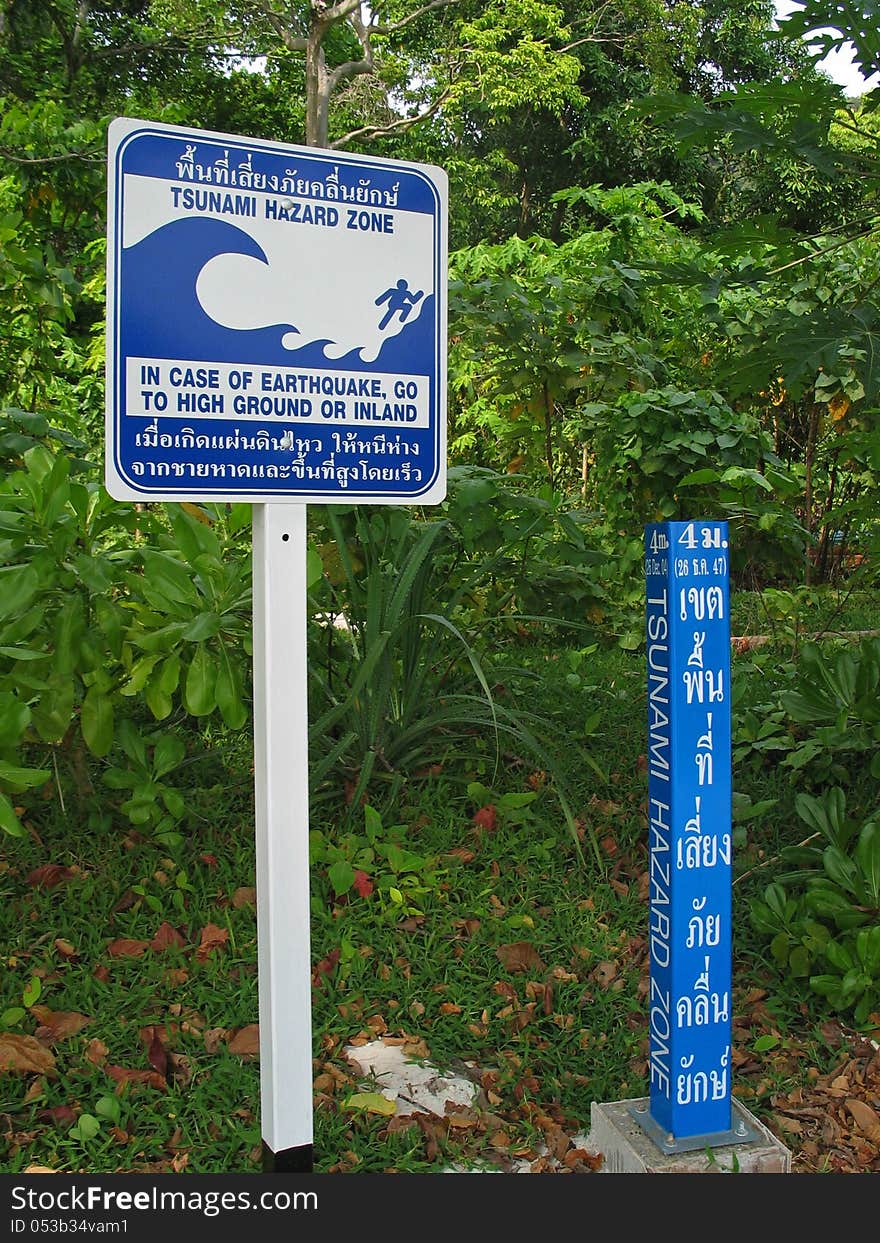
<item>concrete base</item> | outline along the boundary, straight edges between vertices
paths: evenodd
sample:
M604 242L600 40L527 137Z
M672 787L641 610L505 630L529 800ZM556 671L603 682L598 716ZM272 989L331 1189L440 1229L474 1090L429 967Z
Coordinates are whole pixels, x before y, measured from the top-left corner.
M734 1097L731 1101L732 1126L742 1121L756 1138L733 1144L720 1145L712 1148L665 1154L632 1116L632 1109L648 1107L649 1097L608 1103L593 1103L591 1107L591 1127L586 1148L594 1154L602 1154L605 1158L597 1173L791 1173L791 1152Z

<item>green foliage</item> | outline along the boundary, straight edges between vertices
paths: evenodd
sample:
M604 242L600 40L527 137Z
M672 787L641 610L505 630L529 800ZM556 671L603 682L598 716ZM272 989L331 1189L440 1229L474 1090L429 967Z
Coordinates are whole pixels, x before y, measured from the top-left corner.
M422 906L427 896L437 897L445 872L436 856L416 853L406 845L410 830L407 824L385 825L378 811L369 804L364 804L364 832L354 831L330 835L319 829L310 831L310 863L329 884L331 901L359 898L376 910L378 918L388 920L425 915Z
M171 847L183 840L175 828L185 815L186 805L180 790L163 779L178 769L185 755L185 744L177 734L156 731L144 737L130 720L122 720L116 733L116 740L125 758L125 767L118 764L107 767L102 776L103 783L112 790L126 791L128 796L120 805L120 809L134 826L151 828L158 840Z
M231 730L241 729L249 717L245 699L250 678L250 640L251 576L250 561L240 539L242 524L247 522L248 506L234 506L226 518L191 507L170 505L165 508L171 532L158 531L154 546L141 550L137 569L128 572L127 581L132 591L128 637L131 647L126 662L127 681L120 687L123 695L143 693L154 719L163 720L171 715L176 694L188 714L203 719L216 711Z
M510 633L520 633L523 626L567 632L585 630L590 633L607 606L603 576L607 574L611 559L597 547L594 531L595 516L583 508L574 508L565 495L517 474L503 475L486 468L459 466L448 470L448 495L442 511L448 522L448 562L451 616L469 627L486 623L497 640Z
M839 773L841 763L868 761L871 776L880 777L880 693L880 638L864 638L855 650L842 649L830 654L816 643L806 643L802 650L797 677L792 689L781 693L779 702L795 725L798 744L787 762L796 769L814 763L824 757L827 764L833 761Z
M782 677L762 703L750 703L744 698L738 700L734 729L733 758L735 765L752 759L762 763L773 761L794 780L824 783L831 781L854 781L880 775L878 748L880 737L880 714L877 689L880 682L880 639L868 636L855 645L838 646L812 641L802 642L797 663L786 662L781 668Z
M324 511L331 546L325 549L325 578L321 586L330 598L329 619L322 636L313 634L310 664L310 735L312 800L341 799L340 776L347 782L346 803L357 809L364 795L389 802L414 775L462 758L471 767L476 756L497 771L503 746L518 746L549 772L558 772L541 737L550 725L527 710L500 703L496 688L514 686L517 671L488 663L456 610L467 594L478 592L481 578L491 577L491 561L474 564L466 572L449 573L454 563L449 521L417 519L401 508L353 509L330 505ZM568 825L574 834L574 822L561 778L557 777L557 792ZM336 617L343 621L340 629L331 624Z
M750 901L750 917L755 931L770 938L770 952L779 969L809 980L810 989L825 998L834 1011L852 1012L856 1024L863 1024L880 1003L880 822L876 813L864 821L847 818L845 791L836 786L817 798L801 793L794 801L799 818L813 831L803 844L782 849L782 860L800 865L796 871L785 873L764 889L762 898Z

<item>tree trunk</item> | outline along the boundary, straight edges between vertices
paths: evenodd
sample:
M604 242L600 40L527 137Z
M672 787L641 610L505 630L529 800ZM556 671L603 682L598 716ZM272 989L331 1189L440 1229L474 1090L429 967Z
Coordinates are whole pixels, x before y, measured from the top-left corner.
M326 32L323 26L318 25L310 33L305 55L306 121L306 145L316 147L327 147L329 130L329 87L325 56L322 44Z
M814 523L813 507L814 503L813 486L813 469L819 422L819 404L813 401L810 409L804 459L805 471L804 495L805 499L805 527L808 535L805 562L805 585L811 585L814 578L812 570L811 548Z

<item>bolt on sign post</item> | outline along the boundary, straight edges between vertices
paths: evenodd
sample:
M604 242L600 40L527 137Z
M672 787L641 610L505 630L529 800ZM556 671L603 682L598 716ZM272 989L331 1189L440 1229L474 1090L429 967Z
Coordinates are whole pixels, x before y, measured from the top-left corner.
M729 582L729 546L727 522L691 521L647 525L645 532L646 618L648 717L649 925L650 936L649 1047L650 1096L647 1111L636 1106L634 1117L665 1154L753 1139L743 1123L731 1129L731 894L732 826Z
M446 389L447 177L441 168L118 117L110 126L108 141L107 367L105 483L113 498L139 501L253 503L254 728L261 1105L266 1170L312 1169L312 1057L308 850L308 747L306 627L306 504L436 504L446 491Z

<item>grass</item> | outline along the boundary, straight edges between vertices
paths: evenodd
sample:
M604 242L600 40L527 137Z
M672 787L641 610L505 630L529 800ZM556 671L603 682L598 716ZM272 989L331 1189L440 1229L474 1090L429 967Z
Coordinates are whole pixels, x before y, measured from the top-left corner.
M403 912L378 893L336 895L322 863L312 868L313 1051L315 1076L315 1155L317 1172L435 1172L454 1161L504 1163L511 1154L536 1154L559 1127L571 1137L588 1129L591 1103L646 1094L647 942L643 656L615 649L564 647L537 639L517 656L541 677L529 689L529 707L553 718L581 836L599 842L601 867L589 851L578 852L547 779L525 756L509 753L489 800L500 810L505 792L533 792L534 802L481 818L468 782L492 782L492 748L476 746L468 771L444 771L404 787L392 814L420 867L400 877ZM187 838L171 850L131 830L97 786L86 825L69 818L53 785L30 816L31 837L6 843L0 866L0 938L4 962L0 1000L8 1033L31 1037L41 1025L39 1008L85 1016L89 1023L53 1043L54 1069L0 1075L0 1166L11 1173L35 1164L68 1171L254 1172L260 1161L259 1078L252 1040L257 1004L252 795L249 747L241 736L189 766ZM773 1095L833 1061L834 1050L820 1035L824 1014L797 981L780 981L747 920L747 897L768 879L774 852L801 830L793 809L793 785L777 764L751 761L734 774L734 789L754 801L775 800L772 809L737 829L735 919L734 1086L758 1116L769 1116ZM383 1035L404 1039L441 1069L468 1066L480 1077L490 1106L451 1125L407 1125L345 1107L356 1086L343 1053L347 1044ZM783 672L783 647L735 656L736 676L753 699ZM28 878L48 863L67 869L50 889ZM115 956L108 947L122 940L148 943L139 957ZM183 944L150 947L164 923L176 929ZM324 807L312 826L338 838L339 827ZM733 600L734 615L745 616L755 602ZM870 600L856 605L870 621ZM525 961L510 948L528 944Z

